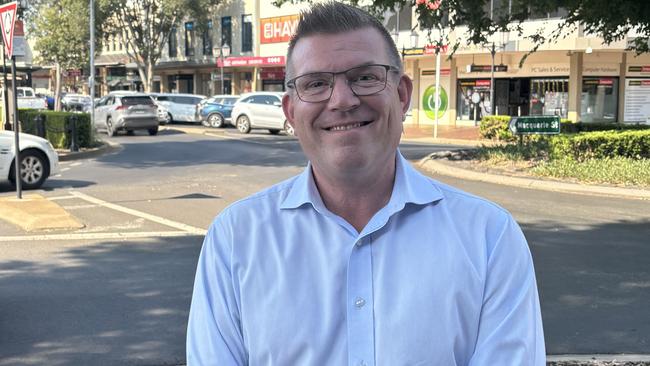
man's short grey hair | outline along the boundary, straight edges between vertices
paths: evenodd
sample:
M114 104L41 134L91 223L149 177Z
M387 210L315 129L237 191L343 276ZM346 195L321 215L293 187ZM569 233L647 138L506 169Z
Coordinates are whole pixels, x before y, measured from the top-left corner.
M399 51L398 51L393 39L384 26L373 16L361 9L345 4L333 1L328 2L313 4L308 9L301 11L300 19L295 32L289 43L286 65L287 78L293 77L291 64L294 47L301 38L321 34L338 34L365 28L371 28L375 29L380 33L384 40L386 52L389 56L391 64L396 67L401 71L403 70Z

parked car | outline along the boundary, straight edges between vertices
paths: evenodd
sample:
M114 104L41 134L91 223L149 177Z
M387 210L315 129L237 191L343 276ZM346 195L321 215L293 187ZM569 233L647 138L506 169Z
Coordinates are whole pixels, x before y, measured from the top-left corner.
M37 96L33 89L29 87L17 87L16 89L17 103L18 109L46 109L48 108L46 99L42 97ZM4 98L3 89L0 88L0 101L4 106Z
M59 174L59 167L58 156L51 144L46 139L32 135L21 133L19 135L19 143L21 152L20 156L21 176L21 187L24 189L36 189L40 187L49 176ZM0 131L0 181L9 181L15 186L15 136L13 131Z
M157 106L149 95L143 93L129 92L112 92L99 100L95 107L95 117L94 121L96 130L105 130L110 137L114 136L119 130L125 130L129 135L133 134L135 130L147 130L150 135L157 135L159 123L157 116Z
M203 95L171 93L157 93L152 95L157 104L166 110L166 114L162 116L161 122L165 123L180 122L187 122L200 123L201 120L198 114L198 107L199 103L207 98L207 97Z
M240 133L249 133L251 129L268 129L271 134L277 134L283 130L289 135L293 135L293 129L290 124L286 121L281 105L281 99L284 93L280 92L253 92L242 96L235 104L233 108L231 117Z
M204 126L218 128L223 127L227 123L232 124L231 119L231 114L234 104L239 98L239 96L233 95L215 95L203 101L199 104L199 115Z
M62 108L66 111L90 112L91 108L91 100L90 96L78 94L66 94L61 100Z

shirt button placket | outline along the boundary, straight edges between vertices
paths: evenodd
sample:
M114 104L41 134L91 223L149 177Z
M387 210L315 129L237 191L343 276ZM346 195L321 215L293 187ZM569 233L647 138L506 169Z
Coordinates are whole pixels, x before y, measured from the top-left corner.
M348 364L358 366L374 366L374 336L373 295L372 252L371 241L369 237L363 237L357 242L351 253L348 265L347 288L347 297L348 301L347 312L348 349Z

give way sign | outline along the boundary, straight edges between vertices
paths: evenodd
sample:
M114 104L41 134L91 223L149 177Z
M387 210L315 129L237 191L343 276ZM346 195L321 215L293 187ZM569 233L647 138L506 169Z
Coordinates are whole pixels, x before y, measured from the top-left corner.
M5 52L8 57L11 58L13 54L13 49L14 27L17 11L17 2L14 1L0 6L0 23L4 45L5 45Z

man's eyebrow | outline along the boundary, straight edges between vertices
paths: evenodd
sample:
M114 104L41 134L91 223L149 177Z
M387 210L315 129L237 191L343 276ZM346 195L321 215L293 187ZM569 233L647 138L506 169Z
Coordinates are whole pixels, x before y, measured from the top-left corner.
M321 72L332 73L338 73L352 69L359 67L367 66L372 65L382 65L385 63L373 61L367 61L362 63L361 63L351 67L349 67L344 70L338 71L322 70L306 71L302 73L298 74L296 74L296 77L299 76L317 73L323 73ZM387 63L385 64L391 66L389 65L391 64Z

